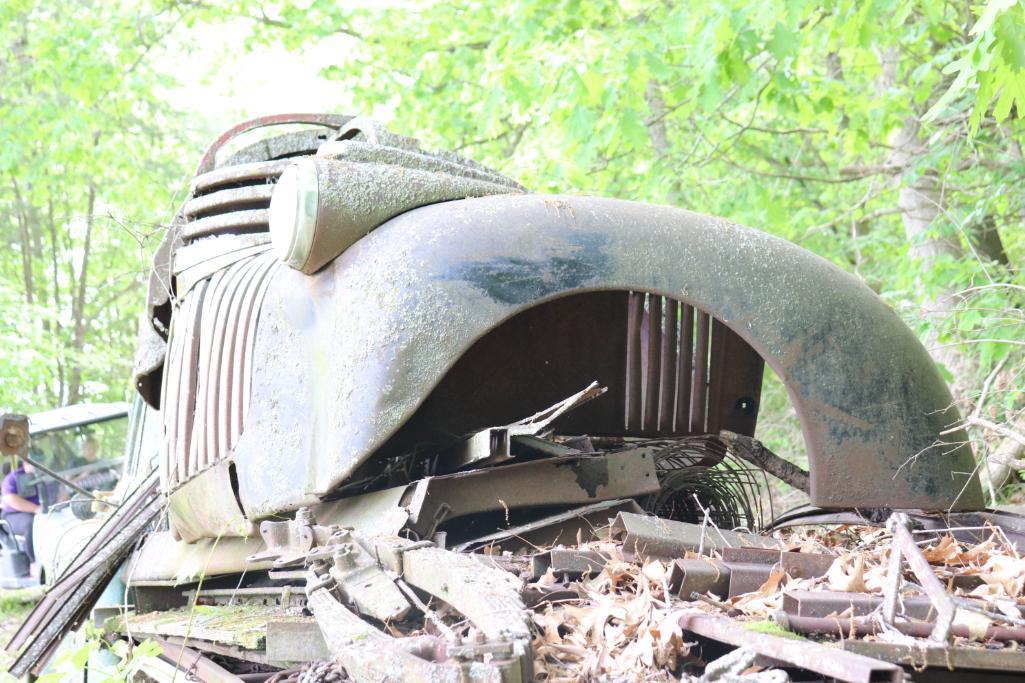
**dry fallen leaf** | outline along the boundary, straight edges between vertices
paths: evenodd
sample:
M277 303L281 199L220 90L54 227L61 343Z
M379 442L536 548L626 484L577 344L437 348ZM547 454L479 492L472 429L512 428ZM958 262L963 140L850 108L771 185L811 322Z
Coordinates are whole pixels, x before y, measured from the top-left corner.
M845 592L866 592L867 588L864 581L865 563L865 556L860 553L855 555L847 554L839 556L833 563L827 573L828 586L831 590Z
M953 624L958 625L967 626L970 640L981 641L985 639L988 627L992 623L991 619L977 612L963 609L958 609L955 614Z

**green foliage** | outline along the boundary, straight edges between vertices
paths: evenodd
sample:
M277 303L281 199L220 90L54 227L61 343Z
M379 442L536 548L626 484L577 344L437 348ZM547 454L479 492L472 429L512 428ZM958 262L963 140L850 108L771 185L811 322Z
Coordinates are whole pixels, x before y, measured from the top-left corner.
M137 675L148 662L162 655L162 648L155 642L149 639L134 645L123 639L117 639L112 642L108 642L102 629L90 622L86 622L78 633L73 645L63 650L49 668L48 672L38 678L39 683L59 683L70 678L77 678L82 671L88 669L90 681L95 680L101 683L128 683L138 679ZM96 654L102 650L107 650L116 657L116 663L111 667L92 666Z
M77 0L59 5L13 0L0 5L0 195L0 304L5 314L0 322L0 409L26 411L82 400L121 399L126 388L149 258L155 243L151 238L172 211L172 198L184 178L181 154L190 128L161 93L173 82L153 67L153 58L180 18L176 11L146 2L94 3Z
M988 0L980 9L979 19L970 32L972 39L962 50L962 56L946 67L945 73L958 73L954 82L926 115L926 120L933 120L958 98L964 96L975 84L974 105L970 105L972 130L977 130L983 116L991 106L994 118L999 122L1009 117L1012 107L1017 108L1019 119L1025 111L1025 6L1018 0Z

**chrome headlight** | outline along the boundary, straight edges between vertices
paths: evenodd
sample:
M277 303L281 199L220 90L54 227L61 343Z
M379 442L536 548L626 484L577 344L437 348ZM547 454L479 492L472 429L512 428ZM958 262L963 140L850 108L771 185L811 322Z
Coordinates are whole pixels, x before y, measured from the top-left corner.
M310 269L310 259L316 235L320 202L318 167L314 160L305 159L287 167L278 180L272 195L269 211L269 226L272 245L279 258L291 267L309 273L313 272L323 264Z

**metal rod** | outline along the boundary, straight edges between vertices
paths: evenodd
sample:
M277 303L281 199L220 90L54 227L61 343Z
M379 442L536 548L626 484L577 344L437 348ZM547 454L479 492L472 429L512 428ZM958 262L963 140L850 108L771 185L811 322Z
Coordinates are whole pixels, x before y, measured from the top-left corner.
M883 624L869 617L858 618L840 617L806 617L792 615L779 611L772 616L780 626L795 633L833 635L850 638L852 633L859 637L884 632ZM1003 641L1025 641L1025 628L996 626L990 623L983 639ZM934 624L926 622L896 621L891 627L906 635L918 638L930 638ZM971 635L967 626L955 623L950 629L950 635L968 639Z
M94 497L91 493L66 479L59 474L26 455L19 454L19 458L30 464L35 468L66 486L94 501L108 505L112 504Z
M937 578L930 565L915 542L909 530L910 522L905 513L894 513L887 524L893 535L894 546L900 549L901 553L935 607L937 612L936 622L930 638L938 642L945 642L949 639L951 626L955 617L956 607L942 582Z

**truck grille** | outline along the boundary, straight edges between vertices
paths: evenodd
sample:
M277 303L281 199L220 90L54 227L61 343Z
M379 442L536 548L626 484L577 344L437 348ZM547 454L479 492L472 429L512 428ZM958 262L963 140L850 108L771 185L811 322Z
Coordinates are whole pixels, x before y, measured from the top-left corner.
M161 404L165 430L162 458L164 478L170 490L227 455L235 445L242 431L248 409L252 371L252 355L260 306L273 275L280 263L268 250L242 259L196 284L179 302L179 309L173 318Z

